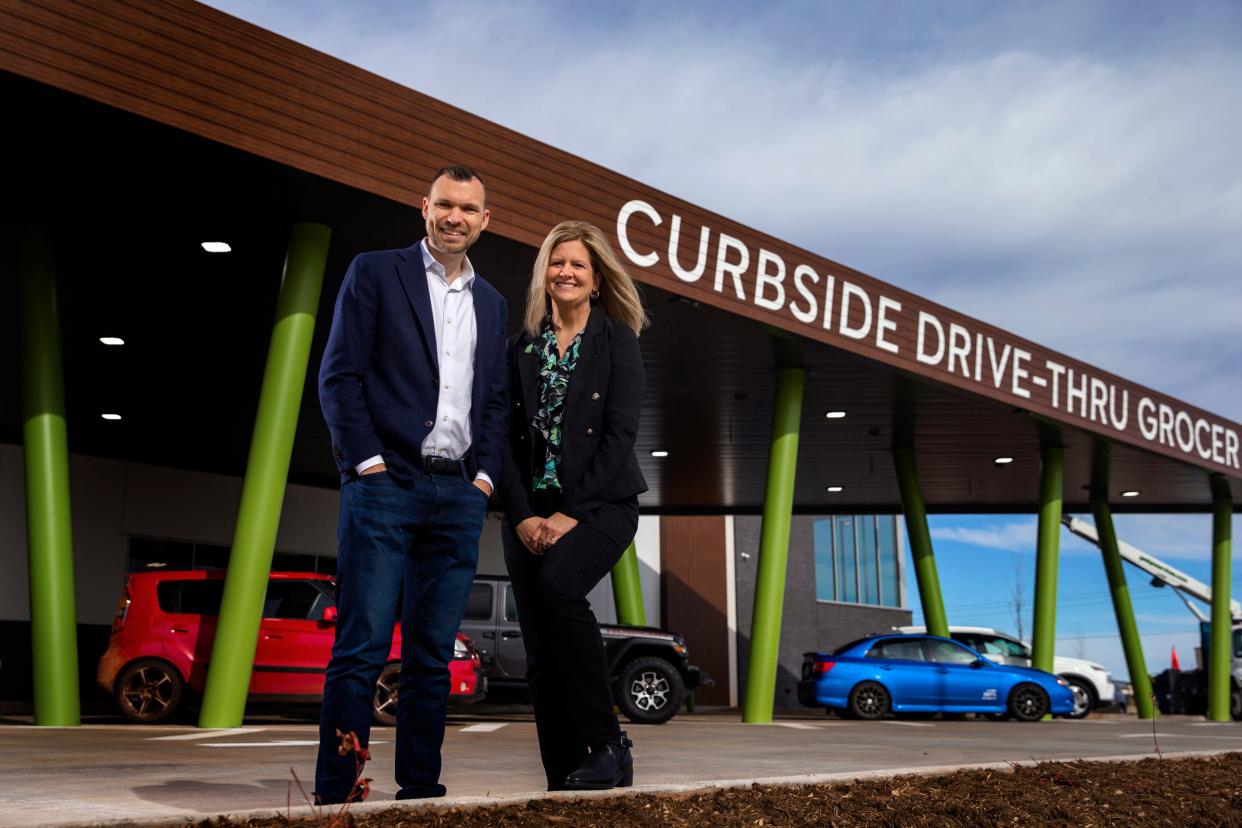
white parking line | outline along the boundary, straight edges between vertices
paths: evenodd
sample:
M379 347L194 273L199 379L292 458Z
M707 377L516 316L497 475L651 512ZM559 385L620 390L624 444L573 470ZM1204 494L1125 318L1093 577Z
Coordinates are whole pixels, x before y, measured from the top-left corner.
M1209 722L1193 722L1189 723L1190 726L1199 727L1234 727L1237 725L1232 722L1219 722L1211 721Z
M934 727L935 725L931 723L900 721L883 721L882 724L898 726L915 727Z
M793 729L806 730L818 730L819 728L815 725L787 722L771 722L770 725Z
M148 740L177 741L187 741L205 739L249 733L256 733L268 729L261 727L244 728L197 731L189 733L154 737L147 737Z
M459 732L468 733L483 733L496 731L507 726L508 723L483 723L466 726Z
M1155 738L1160 741L1171 739L1197 739L1238 740L1242 740L1242 733L1235 735L1195 735L1159 732ZM1141 734L1121 734L1116 738L1142 738L1151 739L1154 737L1149 733L1143 733Z
M268 741L220 743L203 743L198 746L213 748L258 747L267 747L314 746L319 744L319 740L272 740ZM387 744L389 742L376 740L371 742L370 746Z

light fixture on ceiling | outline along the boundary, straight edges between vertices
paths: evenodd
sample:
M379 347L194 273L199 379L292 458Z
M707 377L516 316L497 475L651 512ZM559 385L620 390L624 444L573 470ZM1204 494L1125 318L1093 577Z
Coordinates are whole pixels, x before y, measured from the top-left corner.
M204 250L209 253L226 253L231 252L232 248L227 242L217 241L205 241L200 244Z
M654 450L650 452L652 457L657 458L663 458L669 456L669 452L665 450Z
M103 413L101 415L102 419L112 421L118 421L122 419L122 415L115 413Z
M1137 490L1129 490L1121 492L1121 496L1129 498L1138 496L1142 493Z
M826 486L826 491L830 493L839 493L843 491L845 487L838 485Z
M125 342L122 338L118 337L105 336L98 339L103 345L110 346L121 346L125 344Z
M825 412L825 419L841 419L846 417L847 412L840 410L830 410Z
M997 465L1007 465L1013 462L1014 458L1006 456L995 457L993 462Z

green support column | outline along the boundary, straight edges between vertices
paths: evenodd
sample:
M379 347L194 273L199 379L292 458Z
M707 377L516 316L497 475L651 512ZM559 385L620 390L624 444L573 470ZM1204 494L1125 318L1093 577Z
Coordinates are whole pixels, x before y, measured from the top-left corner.
M913 447L907 446L894 446L893 454L913 562L927 631L934 635L949 637L949 632L927 520L926 512L918 479Z
M1056 605L1063 492L1063 476L1064 454L1058 431L1046 427L1042 438L1038 534L1034 604L1032 648L1032 667L1052 673L1055 649Z
M631 542L612 571L611 577L618 622L626 625L645 626L646 622L635 542Z
M1229 482L1223 475L1213 474L1210 481L1213 498L1212 600L1211 611L1211 627L1208 666L1208 718L1214 721L1230 722L1231 666L1231 619L1229 606L1231 599L1231 538L1232 500Z
M772 719L779 654L780 636L802 404L806 369L799 367L782 367L777 370L770 453L756 580L747 683L742 719L746 723L770 723Z
M235 728L242 723L268 577L271 565L301 399L303 392L331 231L319 224L297 224L292 228L237 521L199 722L202 728Z
M42 228L24 224L18 228L19 308L22 361L23 443L26 490L27 533L35 725L74 726L80 725L76 635L76 616L67 439L58 304L51 234Z
M1137 712L1140 719L1150 719L1154 717L1151 682L1147 670L1115 534L1109 504L1103 499L1092 496L1091 503L1120 635L1128 667Z

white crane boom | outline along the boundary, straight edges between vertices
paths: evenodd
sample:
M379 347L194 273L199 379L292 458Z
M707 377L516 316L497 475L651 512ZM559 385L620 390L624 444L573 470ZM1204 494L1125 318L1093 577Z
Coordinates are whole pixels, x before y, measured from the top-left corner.
M1118 549L1122 559L1178 592L1180 598L1188 595L1210 605L1212 601L1212 591L1211 587L1164 562L1118 539ZM1061 520L1072 533L1098 546L1099 540L1095 527L1091 524L1067 515ZM1235 600L1230 600L1230 615L1234 622L1242 621L1242 604ZM1207 617L1193 605L1187 602L1188 608L1202 621L1208 621Z

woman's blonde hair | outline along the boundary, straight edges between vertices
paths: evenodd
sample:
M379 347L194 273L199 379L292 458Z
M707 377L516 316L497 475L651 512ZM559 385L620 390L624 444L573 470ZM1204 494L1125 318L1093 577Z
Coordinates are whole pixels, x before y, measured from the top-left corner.
M552 251L560 244L570 241L580 241L589 251L592 269L599 279L599 294L595 304L610 316L631 328L637 334L650 323L637 287L619 260L602 232L592 224L580 221L566 221L555 226L542 243L534 265L527 295L523 327L530 336L537 336L551 311L551 299L547 292L546 276Z

